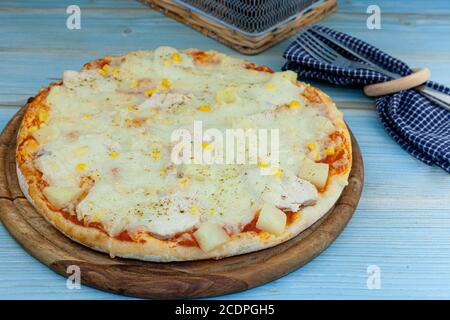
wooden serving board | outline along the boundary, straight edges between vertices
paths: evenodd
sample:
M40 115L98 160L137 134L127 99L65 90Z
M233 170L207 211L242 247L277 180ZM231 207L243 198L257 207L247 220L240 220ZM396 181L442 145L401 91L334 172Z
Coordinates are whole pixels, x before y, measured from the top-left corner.
M221 295L248 289L269 282L297 269L321 253L342 231L352 216L359 200L363 185L363 163L358 144L352 134L353 154L353 164L348 185L334 207L320 220L296 237L278 246L257 252L218 260L207 260L191 262L163 263L144 262L117 258L113 259L104 253L99 253L72 241L63 235L46 221L28 202L21 191L17 180L15 158L16 134L24 112L23 107L10 121L0 136L0 216L1 220L12 236L32 255L58 273L64 276L72 275L66 272L69 266L76 265L81 269L81 284L124 295L147 298L195 298Z

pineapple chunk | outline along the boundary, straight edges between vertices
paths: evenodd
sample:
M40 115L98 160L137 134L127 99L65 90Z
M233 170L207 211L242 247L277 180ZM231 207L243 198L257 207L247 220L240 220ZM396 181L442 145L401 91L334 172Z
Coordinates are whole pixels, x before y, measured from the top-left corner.
M49 186L44 189L43 192L46 198L54 205L58 208L62 208L66 207L69 203L77 198L81 194L81 189L74 187L65 187Z
M317 188L321 189L325 187L327 181L329 168L329 164L324 163L304 162L300 168L298 175L299 178L306 180L314 184Z
M48 126L40 128L36 131L33 132L33 136L39 143L40 144L45 144L54 139L58 137L60 133L58 129L53 127Z
M285 213L273 205L265 203L261 209L256 225L257 228L275 235L279 235L283 233L285 229L287 218Z
M199 229L193 234L198 243L200 247L203 251L207 252L228 241L230 238L228 234L225 231L219 224L208 222L202 225L201 225Z

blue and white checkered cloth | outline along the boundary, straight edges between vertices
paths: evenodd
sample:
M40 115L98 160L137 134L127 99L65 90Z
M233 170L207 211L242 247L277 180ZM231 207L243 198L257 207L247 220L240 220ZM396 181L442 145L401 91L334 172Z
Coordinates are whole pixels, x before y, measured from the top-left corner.
M450 111L435 104L414 90L407 90L376 98L376 107L381 121L385 129L392 137L398 143L408 152L428 165L437 165L450 173ZM340 68L329 64L319 62L302 49L295 40L287 49L283 56L287 61L282 70L292 70L298 73L299 78L309 78L327 81L334 84L346 86L359 86L386 81L392 79L375 71L365 70L352 70ZM319 30L326 33L357 53L390 71L405 76L411 74L412 70L407 64L360 40L343 33L321 26L313 26ZM425 85L446 94L450 94L450 88L444 86L428 80ZM346 56L340 48L333 48Z

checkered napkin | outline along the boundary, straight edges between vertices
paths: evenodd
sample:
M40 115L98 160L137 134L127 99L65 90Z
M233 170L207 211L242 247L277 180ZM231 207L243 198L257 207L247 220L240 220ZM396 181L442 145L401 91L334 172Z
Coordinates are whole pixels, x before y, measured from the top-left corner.
M407 90L376 98L376 107L381 121L385 129L392 137L398 143L408 152L428 165L436 164L450 173L450 111L435 104L414 90ZM282 70L292 70L297 72L300 78L309 78L321 80L344 86L359 86L386 81L392 79L375 71L365 70L352 70L339 68L329 64L319 62L306 52L294 41L286 50L283 56L287 61ZM407 64L358 39L322 26L313 26L318 30L326 33L357 53L374 62L391 72L398 73L404 76L411 74L412 70ZM450 88L444 86L428 80L425 85L446 94L450 94ZM352 59L357 59L343 52L340 48L331 45L335 50Z

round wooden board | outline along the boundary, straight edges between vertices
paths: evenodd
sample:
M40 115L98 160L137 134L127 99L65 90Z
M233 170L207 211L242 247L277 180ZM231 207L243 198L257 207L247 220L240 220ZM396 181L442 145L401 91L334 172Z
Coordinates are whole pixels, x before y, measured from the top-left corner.
M13 237L32 255L61 275L68 276L72 273L67 271L69 266L76 265L80 268L82 283L99 289L130 296L148 298L190 298L207 297L227 294L255 287L276 279L299 268L318 255L335 240L353 215L361 194L363 183L363 162L357 142L352 135L353 153L353 166L349 180L349 184L336 204L324 217L293 239L277 246L257 252L218 260L208 260L189 262L165 263L155 263L115 258L110 258L107 254L99 253L72 241L63 235L45 220L28 202L21 191L17 180L15 158L16 135L24 111L24 107L12 119L5 128L0 137L0 218Z

